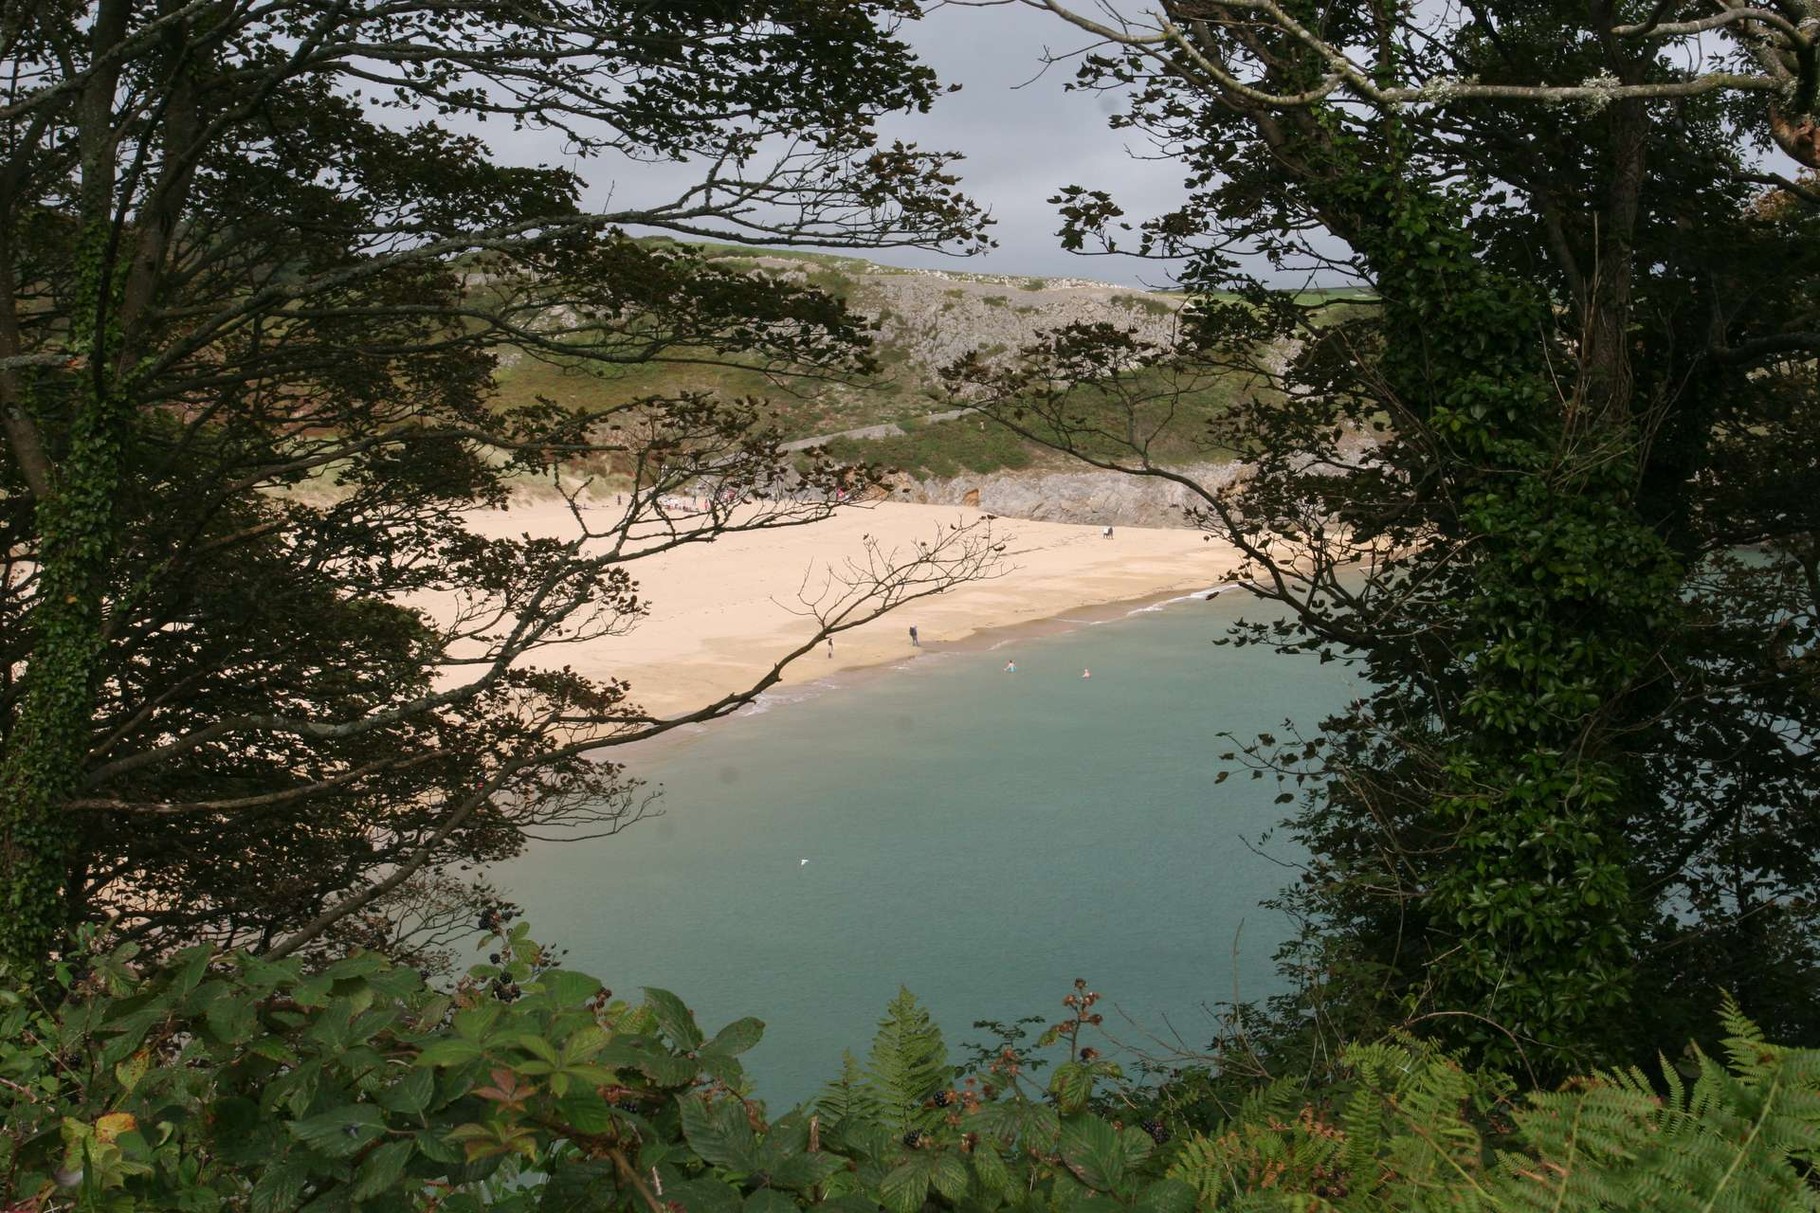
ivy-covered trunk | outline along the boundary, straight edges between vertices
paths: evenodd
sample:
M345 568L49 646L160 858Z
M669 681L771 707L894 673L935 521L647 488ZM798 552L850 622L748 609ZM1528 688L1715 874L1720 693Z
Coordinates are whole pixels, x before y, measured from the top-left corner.
M76 111L80 172L74 303L67 326L69 359L57 394L68 416L67 438L35 500L40 589L30 620L32 648L24 676L22 700L0 758L0 962L32 967L54 952L69 929L73 899L68 886L79 830L67 807L77 791L87 755L103 648L110 568L119 545L115 506L122 482L133 413L121 381L124 349L118 264L128 221L117 213L118 150L123 131L114 114L121 64L117 51L128 35L130 0L103 0L95 9L89 32L90 63ZM17 313L18 298L6 298L0 305Z
M67 883L79 829L65 806L76 794L88 751L96 683L100 673L109 566L117 545L113 504L121 482L124 449L130 430L130 408L109 391L99 367L84 383L53 493L38 504L36 515L42 542L40 604L32 615L33 647L20 711L0 766L0 960L16 966L32 966L54 951L70 925Z
M1679 607L1680 562L1637 511L1638 448L1628 416L1624 367L1592 366L1574 383L1560 383L1547 366L1548 301L1538 289L1485 267L1455 201L1386 174L1351 202L1378 210L1355 241L1375 269L1383 302L1384 382L1439 446L1453 534L1443 537L1458 555L1456 567L1439 575L1453 580L1449 696L1419 836L1437 841L1434 852L1418 862L1413 925L1425 934L1426 972L1407 974L1411 1011L1442 1010L1450 1022L1441 1033L1494 1062L1558 1074L1601 1059L1604 1047L1621 1034L1631 995L1634 935L1645 907L1629 878L1628 825L1641 806L1615 742L1636 721L1632 705ZM1601 329L1624 329L1620 314L1602 317Z

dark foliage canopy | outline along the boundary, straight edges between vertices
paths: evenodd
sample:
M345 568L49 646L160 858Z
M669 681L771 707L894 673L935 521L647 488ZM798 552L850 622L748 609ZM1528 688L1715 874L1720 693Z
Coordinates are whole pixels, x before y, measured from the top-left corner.
M560 659L565 647L624 630L643 613L631 562L732 531L814 522L855 474L824 465L787 484L761 402L693 395L502 408L491 391L500 360L542 359L567 368L731 357L784 374L858 375L869 367L865 326L836 300L786 276L734 274L681 244L631 238L626 229L765 244L978 246L983 216L956 191L947 156L877 141L880 114L926 108L939 85L893 32L918 9L903 0L631 3L102 0L7 6L0 49L9 70L0 108L0 418L0 955L23 960L51 951L70 923L105 914L157 944L200 938L288 951L325 933L392 944L409 907L447 926L469 902L446 867L511 854L529 832L614 830L643 803L598 749L732 710L768 684L665 720L640 709L634 688L578 677ZM675 197L635 208L588 210L573 171L503 164L472 131L558 133L568 154L635 175L643 162L686 161L699 171ZM979 546L959 535L903 560L885 552L813 611L818 639L981 567ZM575 501L576 538L482 540L461 526L460 511L501 505L514 485L542 479ZM581 509L582 479L598 472L625 491L623 509Z
M1330 4L1180 0L1159 26L1111 25L1064 13L1102 41L1079 77L1084 87L1127 89L1134 100L1119 122L1150 133L1189 167L1190 200L1177 211L1129 225L1111 193L1079 186L1058 198L1073 247L1188 256L1191 304L1179 349L1147 351L1114 330L1057 333L1016 374L958 368L1006 423L1100 465L1181 480L1148 450L1169 398L1127 368L1151 361L1189 376L1208 363L1251 375L1254 398L1214 425L1209 444L1251 454L1250 473L1225 487L1199 485L1201 522L1246 550L1259 593L1290 608L1287 623L1245 629L1238 639L1356 661L1373 690L1315 738L1267 738L1249 748L1258 767L1306 790L1292 827L1313 858L1289 901L1311 928L1291 957L1307 987L1293 1015L1344 1038L1400 1021L1543 1075L1589 1060L1675 1047L1730 988L1779 1032L1815 1031L1819 817L1812 757L1820 716L1820 514L1816 514L1816 191L1780 154L1812 164L1815 45L1797 4ZM1126 393L1130 426L1073 404L1080 391Z

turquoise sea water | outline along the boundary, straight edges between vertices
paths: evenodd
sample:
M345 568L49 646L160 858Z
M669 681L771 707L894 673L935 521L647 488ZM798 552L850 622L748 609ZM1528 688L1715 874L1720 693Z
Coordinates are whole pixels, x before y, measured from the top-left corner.
M961 651L934 652L792 702L779 703L630 757L632 773L663 787L663 815L599 842L540 846L496 875L528 913L538 938L568 948L567 962L627 995L653 984L679 993L711 1031L732 1017L755 1014L769 1025L748 1066L774 1110L809 1096L838 1070L843 1047L863 1056L877 1018L901 982L933 1009L951 1044L979 1038L974 1019L1061 1014L1060 1000L1078 975L1104 994L1108 1028L1119 1038L1155 1049L1155 1038L1199 1049L1210 1038L1210 1004L1274 991L1270 953L1287 932L1284 920L1257 904L1293 877L1287 840L1270 841L1263 856L1249 847L1283 815L1273 782L1236 777L1215 787L1226 730L1246 738L1292 717L1307 728L1350 695L1351 677L1337 666L1212 644L1236 614L1259 615L1259 604L1237 593L1143 611L1060 635L1011 637Z

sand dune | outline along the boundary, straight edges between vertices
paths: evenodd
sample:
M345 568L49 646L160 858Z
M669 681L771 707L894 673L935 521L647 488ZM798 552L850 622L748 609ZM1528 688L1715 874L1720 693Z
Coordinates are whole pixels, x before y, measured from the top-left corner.
M980 511L951 506L881 503L842 509L829 519L807 526L729 535L640 560L630 566L651 613L627 634L596 639L564 653L562 659L586 675L627 680L635 700L663 715L688 710L752 684L783 654L815 634L815 621L791 611L806 575L815 580L829 563L862 556L867 535L887 550L908 551L952 525L981 521ZM913 657L907 629L915 624L926 651L937 650L980 631L1054 617L1074 609L1210 587L1239 562L1236 551L1190 530L1119 527L1109 541L1097 527L1000 519L990 523L996 543L1003 545L1000 575L921 600L837 638L831 657L821 648L790 665L784 683L806 683L830 673ZM506 510L475 514L469 524L484 535L572 536L576 522L560 500L525 499Z

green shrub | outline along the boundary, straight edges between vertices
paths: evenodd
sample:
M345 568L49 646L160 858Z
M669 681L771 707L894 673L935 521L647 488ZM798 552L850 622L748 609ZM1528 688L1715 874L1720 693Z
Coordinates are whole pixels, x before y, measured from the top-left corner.
M649 988L637 1004L615 998L590 977L553 966L520 924L493 936L494 957L445 993L377 954L357 954L321 970L196 948L142 974L129 947L94 959L88 972L63 971L52 1000L0 982L0 1198L9 1210L490 1210L631 1210L637 1213L786 1213L793 1208L1184 1213L1190 1210L1778 1210L1816 1207L1808 1180L1820 1119L1820 1052L1772 1047L1732 1008L1729 1067L1698 1056L1691 1088L1668 1070L1660 1094L1637 1072L1606 1075L1514 1102L1508 1079L1469 1073L1431 1046L1402 1039L1350 1049L1339 1086L1314 1093L1284 1082L1259 1093L1218 1133L1180 1136L1133 1111L1135 1093L1102 1091L1121 1071L1079 1041L1095 996L1078 983L1069 1018L1043 1035L1067 1051L1039 1089L1029 1060L1008 1044L971 1074L951 1068L940 1032L907 990L890 1004L866 1064L852 1059L814 1104L773 1118L749 1090L739 1059L763 1034L758 1020L738 1019L709 1037L676 995Z

